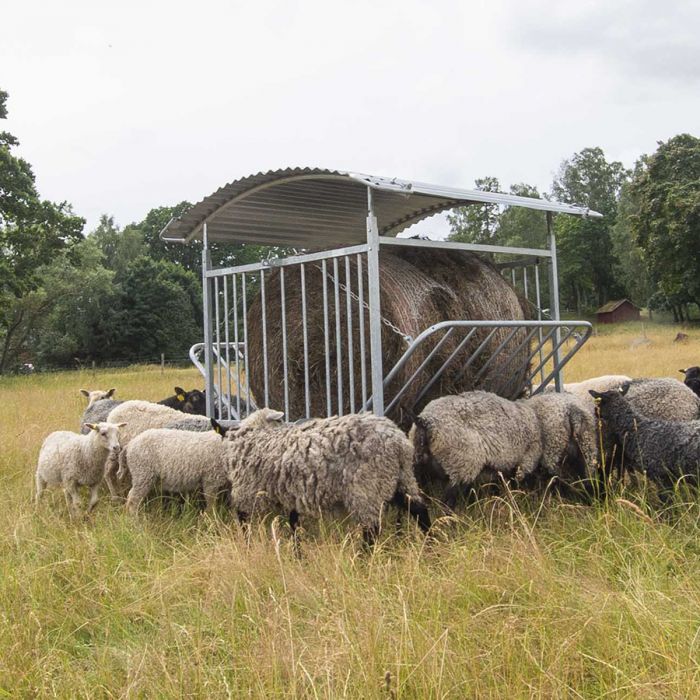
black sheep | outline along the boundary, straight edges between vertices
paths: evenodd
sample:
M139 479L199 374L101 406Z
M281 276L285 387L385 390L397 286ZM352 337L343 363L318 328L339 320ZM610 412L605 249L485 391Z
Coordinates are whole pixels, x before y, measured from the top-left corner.
M682 369L678 370L685 375L684 382L696 395L700 397L700 367L696 366L693 366L686 369Z

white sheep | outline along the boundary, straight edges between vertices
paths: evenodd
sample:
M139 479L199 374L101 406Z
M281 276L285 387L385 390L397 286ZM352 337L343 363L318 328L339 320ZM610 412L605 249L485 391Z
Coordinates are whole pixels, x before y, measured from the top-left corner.
M293 531L300 515L318 516L338 506L344 507L363 527L366 542L372 543L379 529L384 505L390 502L409 512L425 532L430 528L430 519L412 470L412 448L402 431L388 419L365 413L310 420L296 425L281 424L283 413L262 408L243 420L238 429L230 430L224 445L232 502L243 522L256 510L282 509L288 515Z
M122 446L125 447L135 437L146 430L154 428L164 428L169 424L183 419L183 413L164 405L138 400L131 400L123 403L114 408L109 414L107 420L112 423L126 423L127 427L122 432L120 437ZM117 461L110 455L105 470L105 480L111 493L112 498L119 498L122 488L116 479L116 474L118 467ZM209 419L204 416L191 415L192 421L209 424Z
M134 514L148 494L158 485L166 492L184 494L202 490L209 510L215 505L217 495L230 487L225 466L221 435L213 430L206 432L194 432L186 430L158 429L149 429L137 436L128 444L119 457L118 479L123 479L128 469L132 485L127 498L127 509Z
M119 430L124 427L124 423L115 424L103 422L89 425L90 432L86 435L65 431L57 431L50 434L44 441L40 450L35 478L36 484L36 500L38 504L46 486L63 486L66 501L70 510L78 510L80 503L78 488L87 485L90 489L89 512L93 509L99 498L99 485L103 478L105 466L109 455L118 456L120 449Z

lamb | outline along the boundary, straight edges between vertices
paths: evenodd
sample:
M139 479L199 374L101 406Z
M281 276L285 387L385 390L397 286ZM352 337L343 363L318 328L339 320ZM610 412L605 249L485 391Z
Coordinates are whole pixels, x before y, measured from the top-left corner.
M115 388L111 388L111 389L107 391L101 390L89 390L81 389L80 391L84 396L88 398L88 407L92 405L96 402L101 400L110 399L113 395L116 390Z
M316 516L340 504L363 527L365 542L372 544L379 530L384 503L391 502L414 516L423 531L430 529L430 518L412 471L412 448L402 431L387 418L364 413L313 419L297 425L286 425L280 422L285 414L264 407L245 418L238 429L229 431L224 449L231 490L231 499L243 523L256 510L282 509L288 514L292 531L296 529L300 515Z
M111 423L126 422L127 428L121 433L121 443L123 447L139 434L151 428L163 428L167 425L183 418L183 413L164 405L138 400L132 400L120 404L109 413L107 420ZM120 489L114 478L118 467L116 460L111 455L105 468L105 480L111 493L112 498L118 498ZM209 419L203 416L196 416L192 415L189 419L209 425Z
M596 422L585 400L575 395L564 393L554 394L546 393L537 395L525 400L535 412L539 420L542 440L542 451L540 465L550 476L563 477L563 469L566 464L573 468L573 472L581 479L593 478L597 475L598 455L598 444Z
M680 422L649 419L635 410L625 396L631 388L627 383L621 389L602 392L590 391L597 404L604 431L615 443L621 451L626 467L631 470L644 472L659 485L661 498L666 502L676 480L685 476L693 484L697 484L698 467L700 463L700 421Z
M453 509L462 489L472 487L476 479L485 468L522 478L533 472L541 460L543 448L541 430L537 414L531 404L526 401L513 402L483 390L438 398L430 402L416 419L408 437L414 444L416 470L433 471L442 476L446 476L449 482L443 498L444 504Z
M696 395L700 396L700 367L696 366L693 366L686 369L681 369L678 371L684 374L684 384L693 391Z
M109 455L118 456L120 451L119 430L124 427L125 423L114 424L102 422L88 425L90 432L86 435L65 431L57 431L50 434L44 441L40 450L35 478L36 484L36 500L38 504L46 486L63 486L68 509L72 512L78 510L80 505L78 486L88 486L90 490L88 512L93 509L99 499L99 486L104 474L105 464Z
M213 430L199 432L165 429L148 429L133 439L119 457L118 479L123 479L128 469L132 485L128 495L126 506L130 513L135 514L144 500L157 484L165 491L182 494L195 492L202 488L208 510L214 507L219 494L228 490L230 486L224 460L222 436Z

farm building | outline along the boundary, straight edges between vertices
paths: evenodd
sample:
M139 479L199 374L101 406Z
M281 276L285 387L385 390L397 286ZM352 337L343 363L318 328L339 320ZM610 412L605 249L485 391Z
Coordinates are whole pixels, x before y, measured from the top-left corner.
M201 240L203 246L204 342L192 347L190 355L205 377L208 413L239 418L259 405L283 410L287 420L368 410L402 423L435 396L480 388L511 398L539 391L553 381L559 388L562 368L588 338L593 328L585 321L560 322L556 248L552 224L554 213L600 217L587 208L540 199L454 188L350 172L307 168L289 168L250 176L225 185L165 226L160 238L185 244ZM410 226L436 214L459 207L487 204L524 207L542 211L547 224L546 247L528 248L461 243L399 236ZM210 242L265 246L269 252L257 263L221 268L211 266Z
M597 322L604 324L640 320L640 308L627 299L623 299L609 302L596 311Z

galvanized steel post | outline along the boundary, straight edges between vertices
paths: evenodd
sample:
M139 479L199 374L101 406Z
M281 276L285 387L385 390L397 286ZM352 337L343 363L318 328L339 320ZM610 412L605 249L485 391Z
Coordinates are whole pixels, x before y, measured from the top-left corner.
M202 271L203 305L204 339L204 344L206 403L206 412L208 417L214 417L214 378L212 312L211 285L212 281L207 275L212 266L210 252L208 246L207 224L205 221L203 228Z
M375 415L384 416L383 380L382 353L381 342L381 314L379 264L379 233L377 219L374 213L372 190L369 186L367 192L368 199L367 228L368 305L369 309L371 378L372 396L372 407Z
M552 212L547 211L546 216L548 240L548 246L551 254L550 263L550 294L551 318L556 321L560 320L557 260L556 243L552 223ZM557 391L561 391L562 387L562 381L561 372L559 368L560 359L559 354L560 332L558 327L555 332L555 350L553 356L555 375L555 387Z

